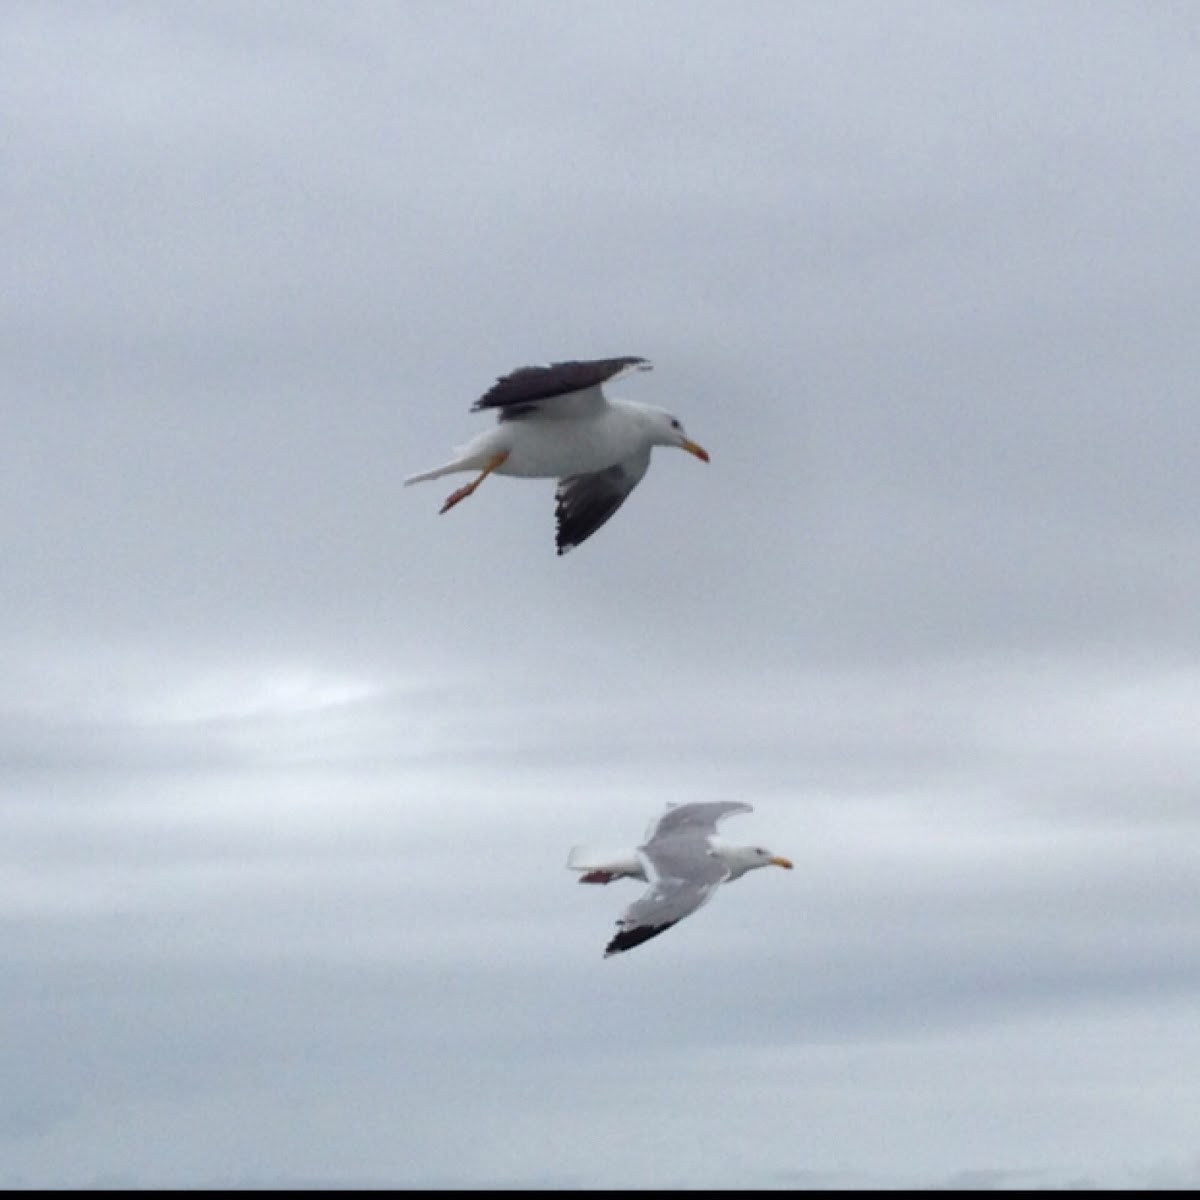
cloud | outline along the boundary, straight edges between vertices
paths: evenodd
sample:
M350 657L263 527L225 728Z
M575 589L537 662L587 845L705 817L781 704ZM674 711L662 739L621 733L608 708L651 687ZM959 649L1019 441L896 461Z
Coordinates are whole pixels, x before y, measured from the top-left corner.
M920 5L689 7L666 2L578 10L379 5L11 7L0 90L15 118L0 156L13 218L4 294L0 528L5 570L0 638L0 918L5 932L5 1177L24 1186L362 1180L374 1185L975 1187L1183 1186L1195 1175L1188 1102L1195 1071L1197 763L1195 289L1195 73L1183 11ZM663 453L624 518L566 560L553 555L553 484L493 479L451 514L402 478L481 427L468 407L497 375L525 362L627 353L655 361L626 394L673 409L713 457L707 469ZM633 843L669 799L748 799L741 827L798 863L786 878L748 879L668 937L608 963L600 952L634 887L581 888L563 864L574 842Z

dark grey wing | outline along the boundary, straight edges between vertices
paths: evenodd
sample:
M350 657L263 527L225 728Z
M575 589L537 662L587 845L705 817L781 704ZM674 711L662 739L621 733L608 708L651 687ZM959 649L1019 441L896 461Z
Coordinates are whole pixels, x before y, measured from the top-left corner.
M718 822L730 815L754 811L752 806L746 802L724 801L715 801L673 805L647 830L645 850L653 845L656 840L684 834L707 837L714 833Z
M556 534L557 554L562 555L594 534L620 507L645 474L650 462L650 450L645 453L594 473L569 476L559 480L556 490Z
M521 367L502 377L479 399L472 404L471 411L498 409L500 420L529 414L555 399L594 389L611 380L636 370L648 370L652 365L644 358L627 356L600 360L576 360L553 363L546 365ZM590 401L596 404L604 403L598 389Z
M652 876L651 886L629 907L618 921L618 931L609 942L604 952L606 957L632 948L664 932L707 902L729 873L724 864L708 853L707 842L701 838L671 839L672 845L662 847L652 856L648 855L648 871Z

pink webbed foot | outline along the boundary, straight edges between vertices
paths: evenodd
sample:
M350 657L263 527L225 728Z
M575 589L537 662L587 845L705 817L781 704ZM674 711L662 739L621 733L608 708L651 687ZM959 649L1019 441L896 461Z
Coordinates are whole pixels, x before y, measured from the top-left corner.
M439 511L439 515L443 514L460 502L472 494L475 489L475 484L466 485L458 489L447 498Z

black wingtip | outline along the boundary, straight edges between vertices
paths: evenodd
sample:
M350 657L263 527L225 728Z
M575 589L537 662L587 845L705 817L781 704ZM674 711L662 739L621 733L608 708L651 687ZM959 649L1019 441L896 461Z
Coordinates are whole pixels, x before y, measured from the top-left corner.
M629 929L623 929L611 939L604 951L604 957L608 957L628 950L640 945L664 932L678 922L671 922L658 926L642 926Z
M597 532L622 506L641 477L641 470L632 470L623 462L595 472L565 477L559 480L556 488L555 523L556 546L560 555L580 545Z

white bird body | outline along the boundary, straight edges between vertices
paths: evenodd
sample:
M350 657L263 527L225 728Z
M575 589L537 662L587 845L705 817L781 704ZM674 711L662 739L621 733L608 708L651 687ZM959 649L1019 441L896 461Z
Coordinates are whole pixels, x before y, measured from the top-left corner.
M583 873L580 883L609 883L621 878L629 878L644 881L649 880L645 856L636 849L613 850L576 846L570 851L567 867ZM714 835L708 839L709 851L726 867L728 874L723 882L731 882L755 867L763 865L758 848L731 844Z
M539 421L508 420L495 425L454 451L455 457L444 465L407 478L404 485L438 478L452 473L483 470L488 463L503 455L503 462L492 469L494 474L530 478L554 478L593 473L622 462L644 458L648 466L650 446L654 444L677 445L678 438L671 429L671 415L658 407L612 398L602 407L582 415L554 412L550 407ZM572 437L567 441L561 436L561 421L572 421ZM662 432L662 437L648 444L647 435Z

